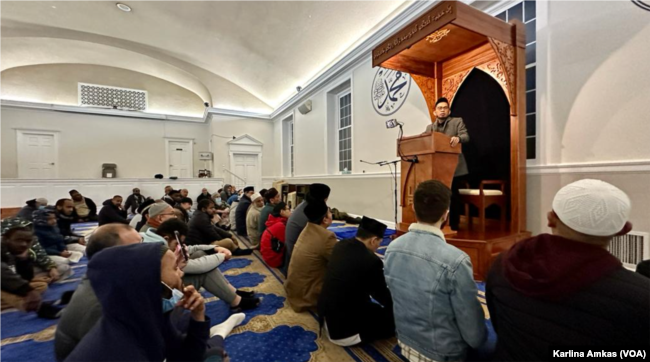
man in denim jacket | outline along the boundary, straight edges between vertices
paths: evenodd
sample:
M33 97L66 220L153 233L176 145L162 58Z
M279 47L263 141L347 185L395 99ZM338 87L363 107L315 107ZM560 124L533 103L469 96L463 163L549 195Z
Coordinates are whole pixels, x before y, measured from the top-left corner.
M399 344L405 357L411 361L465 361L470 348L478 348L486 338L485 316L477 298L477 288L473 278L472 266L468 255L454 246L447 244L440 227L448 216L451 194L450 189L436 179L419 183L414 195L414 209L417 221L409 227L409 232L392 242L387 249L385 260L385 277L392 295L394 312Z

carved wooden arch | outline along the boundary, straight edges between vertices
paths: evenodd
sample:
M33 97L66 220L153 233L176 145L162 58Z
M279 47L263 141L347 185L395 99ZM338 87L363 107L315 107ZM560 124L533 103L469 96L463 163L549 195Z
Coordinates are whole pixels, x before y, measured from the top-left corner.
M474 69L479 69L494 78L499 84L503 90L509 102L512 116L516 114L516 76L515 47L495 39L489 38L489 46L484 47L481 51L484 55L491 53L480 60L472 61L462 70L452 75L444 77L441 82L441 86L438 86L435 78L420 75L410 75L421 90L425 98L432 122L435 118L434 112L436 99L443 96L448 99L451 106L460 86Z

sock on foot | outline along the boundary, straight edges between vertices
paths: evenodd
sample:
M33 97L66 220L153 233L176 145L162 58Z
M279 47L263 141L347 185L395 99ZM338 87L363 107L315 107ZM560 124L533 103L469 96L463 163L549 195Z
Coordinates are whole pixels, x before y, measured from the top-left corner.
M51 319L55 319L59 318L61 314L63 309L59 307L53 305L52 302L43 302L39 308L38 312L37 313L38 317L42 318Z
M210 337L214 337L214 336L218 335L225 339L232 330L243 322L245 318L245 313L237 313L232 315L224 322L211 328L210 331Z
M232 252L233 257L234 256L241 256L250 255L254 252L253 251L252 249L243 249L239 248Z
M259 306L260 302L261 302L260 298L250 298L242 297L240 302L238 306L234 307L237 308L241 308L242 310L246 310L253 309Z
M237 289L236 294L243 298L252 298L255 296L255 292L253 291L248 292L246 291L238 290Z

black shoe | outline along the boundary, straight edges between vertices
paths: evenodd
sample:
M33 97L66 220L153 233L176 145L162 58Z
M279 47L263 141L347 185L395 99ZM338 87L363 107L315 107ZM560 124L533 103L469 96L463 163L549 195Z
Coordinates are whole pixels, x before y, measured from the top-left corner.
M255 292L253 291L248 292L246 291L238 290L237 289L236 294L243 298L252 298L255 296Z
M243 256L250 255L254 252L253 251L252 249L245 249L239 248L232 252L233 257L234 256Z
M70 301L74 293L74 291L67 291L62 294L61 298L58 302L57 304L60 305L67 305Z
M43 302L39 308L38 312L37 313L38 317L42 318L51 319L55 319L59 318L62 312L63 308L58 307L53 305L52 302Z
M240 308L242 310L248 310L253 309L259 306L261 299L259 298L248 298L242 297L240 302L238 306L234 307L236 308Z

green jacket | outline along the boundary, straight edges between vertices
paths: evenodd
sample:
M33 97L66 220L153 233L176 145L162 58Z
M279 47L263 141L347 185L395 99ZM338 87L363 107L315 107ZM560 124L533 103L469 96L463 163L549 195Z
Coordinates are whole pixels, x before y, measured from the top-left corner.
M266 228L266 220L267 222L269 216L272 212L274 207L275 206L271 204L267 202L260 212L259 225L258 224L259 235L262 236Z
M35 241L30 249L30 258L34 260L35 265L39 267L44 270L49 270L57 267L56 263L51 259L43 248L38 241Z

